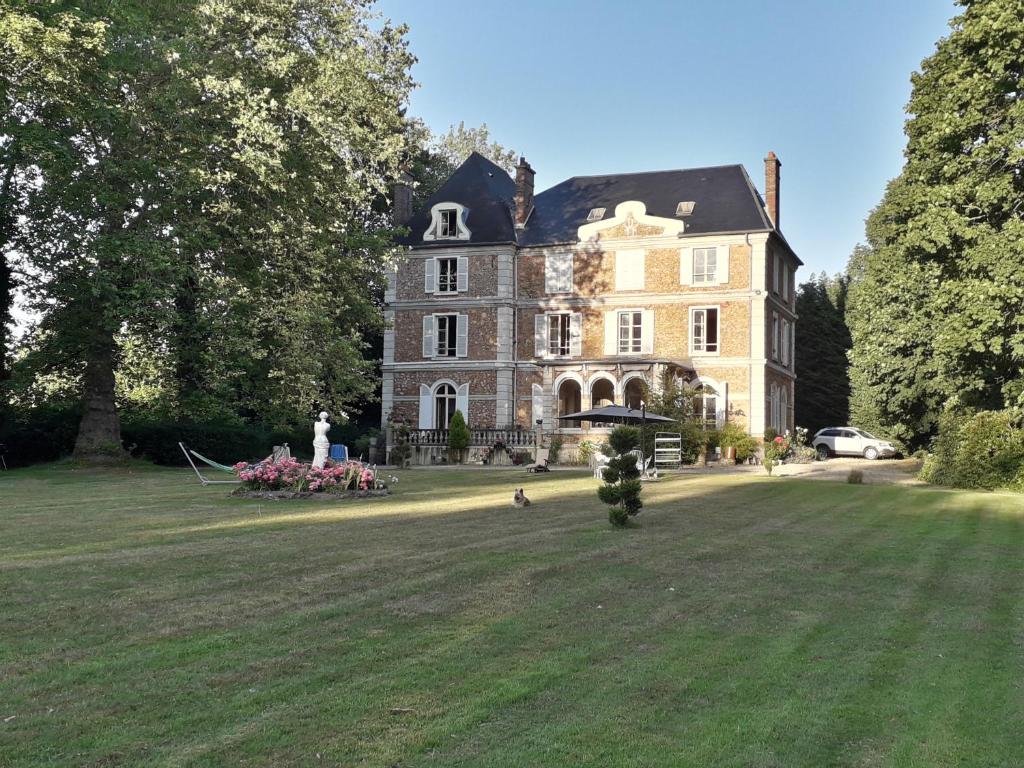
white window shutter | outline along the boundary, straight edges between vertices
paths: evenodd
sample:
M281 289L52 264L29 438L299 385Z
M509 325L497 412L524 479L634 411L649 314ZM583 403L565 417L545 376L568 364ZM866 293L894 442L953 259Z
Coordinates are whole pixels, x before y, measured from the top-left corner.
M421 384L419 388L419 429L432 429L434 412L433 405L433 397L430 389L426 384Z
M461 411L468 426L470 420L469 411L469 384L466 383L456 388L456 409Z
M561 287L563 291L573 292L573 286L574 258L572 251L562 255L562 260L560 273L561 275Z
M616 290L645 290L645 252L641 249L633 249L631 250L620 250L615 253Z
M558 260L556 254L547 254L545 257L545 293L553 293L557 291L558 268Z
M540 313L535 316L535 356L539 358L545 358L548 356L547 335L547 315Z
M469 319L468 315L461 314L457 316L456 357L468 357L468 323Z
M468 257L458 257L457 262L457 292L464 292L468 291Z
M531 427L535 427L538 421L543 421L544 417L544 394L543 387L538 384L532 384L532 396L531 401L532 411L531 415L532 419L531 423Z
M434 334L435 318L431 315L425 315L422 320L422 349L423 357L433 357L435 353L434 344Z
M730 245L721 245L717 247L716 253L718 276L718 283L723 285L728 283L730 278L729 275L730 249Z
M641 353L646 354L652 354L654 345L654 309L648 309L643 311L642 315L641 340Z
M680 250L680 283L683 285L691 285L693 282L693 249L688 247Z
M617 322L617 311L609 311L604 313L605 325L605 330L604 351L606 355L617 355L618 342L617 335L618 331Z
M570 316L570 355L574 357L579 357L582 353L582 313L572 313Z
M780 293L781 263L780 255L776 254L773 261L773 289L776 294Z
M436 262L433 257L429 257L424 260L424 273L425 277L424 282L424 289L426 293L431 293L435 292L437 287L435 274Z
M728 410L728 382L722 382L718 389L718 394L716 420L718 429L723 427L725 423Z

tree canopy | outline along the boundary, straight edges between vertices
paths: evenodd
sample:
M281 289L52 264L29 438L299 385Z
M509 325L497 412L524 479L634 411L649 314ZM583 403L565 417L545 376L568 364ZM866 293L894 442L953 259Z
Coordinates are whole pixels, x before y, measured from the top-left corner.
M795 422L813 433L826 426L847 424L849 418L849 400L850 392L847 355L850 348L850 335L846 323L846 299L848 279L845 275L831 277L823 273L813 276L799 287L796 298L796 335L797 341L795 359Z
M0 145L4 151L1 233L26 281L28 304L42 317L29 345L41 368L80 378L84 414L75 451L85 456L117 450L120 441L115 378L130 338L132 355L172 369L174 386L161 406L191 417L229 416L284 420L320 407L334 408L373 394L372 362L364 358L365 335L381 325L372 287L382 282L390 241L387 217L373 211L409 157L403 110L411 85L405 30L371 16L368 2L325 0L156 0L146 3L44 4L10 1L0 17L0 77L5 85Z
M966 407L1000 408L1021 398L1024 334L1024 146L1024 5L1018 0L960 0L964 10L951 24L952 30L912 78L913 89L908 108L906 160L902 173L889 184L884 198L867 222L869 249L851 284L848 313L851 336L852 411L859 424L886 432L914 446L923 444L935 431L943 405L950 401Z

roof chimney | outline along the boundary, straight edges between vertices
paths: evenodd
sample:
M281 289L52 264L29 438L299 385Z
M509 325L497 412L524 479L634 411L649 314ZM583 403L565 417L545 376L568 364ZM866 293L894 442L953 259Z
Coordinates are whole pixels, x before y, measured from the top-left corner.
M780 228L779 217L780 196L779 192L781 163L773 151L769 151L765 159L765 195L767 211L776 230Z
M410 222L413 215L413 179L409 173L403 171L394 185L393 192L392 217L395 226L404 226Z
M524 228L533 208L534 188L534 171L524 157L520 157L516 170L515 215L515 228Z

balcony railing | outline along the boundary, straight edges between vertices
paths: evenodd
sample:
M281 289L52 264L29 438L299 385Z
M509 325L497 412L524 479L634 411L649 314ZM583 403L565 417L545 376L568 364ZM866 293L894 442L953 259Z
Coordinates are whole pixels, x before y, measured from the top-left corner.
M533 430L511 429L474 429L470 428L470 447L489 447L500 444L510 448L533 448L536 443L536 434ZM448 429L415 429L409 431L408 444L415 446L448 446Z

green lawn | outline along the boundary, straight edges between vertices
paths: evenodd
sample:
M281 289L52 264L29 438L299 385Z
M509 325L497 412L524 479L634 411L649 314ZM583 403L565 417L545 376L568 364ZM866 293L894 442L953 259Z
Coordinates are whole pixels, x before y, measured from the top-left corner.
M407 471L388 500L334 504L232 500L223 488L199 488L185 472L147 469L93 474L54 467L0 473L0 765L7 766L595 766L1019 766L1024 764L1024 497L759 477L675 478L645 488L646 507L635 528L612 530L588 476L561 472L538 478L503 471ZM524 484L535 505L523 511L509 506L515 483Z

